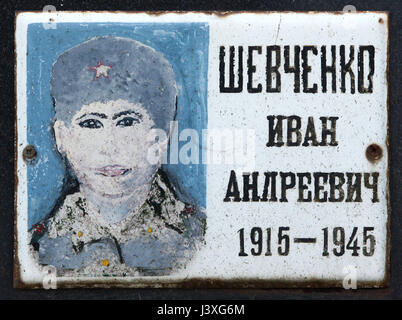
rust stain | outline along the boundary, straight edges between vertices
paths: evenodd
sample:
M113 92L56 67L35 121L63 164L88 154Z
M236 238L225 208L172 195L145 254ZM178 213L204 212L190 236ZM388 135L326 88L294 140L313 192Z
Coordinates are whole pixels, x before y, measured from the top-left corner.
M386 100L387 124L386 145L387 152L386 185L387 216L386 231L387 229L386 248L385 271L384 281L387 287L391 286L390 285L391 279L391 263L390 259L391 247L391 236L390 217L391 213L390 190L389 191L390 181L389 183L390 176L389 172L390 166L390 159L389 152L390 148L389 141L389 129L390 107L390 99L389 76L389 70L390 48L390 36L389 32L390 28L390 21L389 12L386 12L387 20L387 46L386 44L387 52L386 59L387 63L386 68L387 95Z
M220 17L227 17L232 15L241 14L269 14L273 13L286 14L292 13L305 14L330 14L335 15L350 14L349 12L339 11L292 11L288 10L282 11L266 11L260 10L250 11L246 10L232 11L216 11L212 10L208 11L200 11L190 10L186 11L174 10L169 10L163 11L159 10L151 11L109 11L105 10L83 11L73 11L57 11L55 12L70 13L75 13L79 12L82 14L102 13L125 14L145 14L153 16L159 16L167 14L180 14L180 15L192 13L197 14L214 15ZM388 14L388 11L370 11L367 10L363 11L359 11L353 12L353 14L368 13ZM43 13L43 11L35 10L31 11L16 11L16 17L21 13L27 12L36 13Z
M202 289L277 289L281 288L292 289L329 289L332 291L342 289L342 292L347 292L343 289L342 280L324 280L320 279L292 280L272 280L250 279L244 279L224 280L216 278L205 279L197 278L176 281L168 280L150 281L136 282L135 278L131 283L126 280L114 279L110 281L102 280L83 279L71 280L57 278L57 289L80 288L176 288L191 289L195 288ZM357 282L358 289L378 288L379 289L388 287L388 278L386 277L383 281L365 282ZM41 284L20 284L19 288L30 289L43 289Z
M14 234L13 241L14 239L13 256L14 260L13 271L13 284L14 288L22 288L24 285L21 280L21 266L18 257L18 229L17 225L18 215L17 205L18 201L18 197L17 193L19 181L18 176L18 164L18 146L17 107L17 50L16 52L17 45L17 41L15 36L14 39L14 98L15 103L14 114L15 119L14 122L14 189ZM14 30L16 30L16 22L18 14L16 12L14 22Z

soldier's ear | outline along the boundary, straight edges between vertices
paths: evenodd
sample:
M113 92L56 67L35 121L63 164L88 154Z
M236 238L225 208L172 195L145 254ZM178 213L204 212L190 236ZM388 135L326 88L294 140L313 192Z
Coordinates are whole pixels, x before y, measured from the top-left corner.
M154 165L167 164L167 152L166 152L169 140L164 130L160 129L151 129L151 130L147 138L148 147L147 154L147 159L150 164Z
M168 153L167 151L169 143L169 140L166 136L166 138L161 140L157 142L159 156L158 163L159 165L168 163Z
M167 136L166 138L159 141L158 140L158 145L160 153L161 154L165 154L167 153L167 149L169 144L169 139Z
M63 153L65 149L64 148L66 139L67 130L68 130L63 121L57 120L54 123L54 127L53 125L55 135L56 143L57 148L60 153Z

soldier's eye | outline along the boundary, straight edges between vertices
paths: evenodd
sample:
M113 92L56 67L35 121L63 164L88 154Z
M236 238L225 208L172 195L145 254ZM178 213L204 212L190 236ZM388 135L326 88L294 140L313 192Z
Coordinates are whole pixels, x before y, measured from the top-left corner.
M123 127L129 127L140 122L140 120L136 118L132 117L124 117L124 118L118 121L116 125L116 126Z
M79 125L83 128L98 129L103 127L103 125L99 120L93 119L88 119L79 123Z

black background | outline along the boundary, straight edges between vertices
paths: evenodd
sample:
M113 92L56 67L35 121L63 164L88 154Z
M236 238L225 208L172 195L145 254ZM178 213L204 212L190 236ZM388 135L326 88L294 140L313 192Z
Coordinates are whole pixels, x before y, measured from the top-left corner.
M402 1L313 1L309 0L247 1L236 0L204 1L183 0L179 1L143 1L139 0L111 1L24 1L16 0L12 1L1 1L0 84L1 88L0 119L0 134L1 138L0 153L0 299L165 299L337 299L402 299L402 215L401 164L402 146L400 137L402 133L401 68L402 45L401 30ZM391 278L390 287L385 289L359 289L354 291L339 289L226 289L222 290L214 289L72 289L46 290L29 290L13 289L13 258L14 176L14 123L15 119L14 76L14 17L16 11L41 11L45 5L54 5L58 11L69 10L83 11L89 10L154 11L164 10L203 11L217 10L224 11L258 10L275 11L341 11L345 5L354 5L358 10L383 11L390 11L390 41L389 92L390 176L391 221Z

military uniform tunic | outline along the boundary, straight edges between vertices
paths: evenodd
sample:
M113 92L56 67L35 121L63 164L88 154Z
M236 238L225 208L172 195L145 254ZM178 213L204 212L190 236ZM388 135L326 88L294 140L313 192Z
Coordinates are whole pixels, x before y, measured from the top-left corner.
M36 258L41 265L51 265L57 268L59 275L114 276L167 275L179 269L184 268L202 244L205 230L205 220L202 211L179 200L175 191L169 183L165 174L160 170L154 177L147 199L137 212L132 212L118 224L110 224L104 220L100 212L87 201L80 191L66 196L64 202L54 215L42 223L33 227L31 244Z

